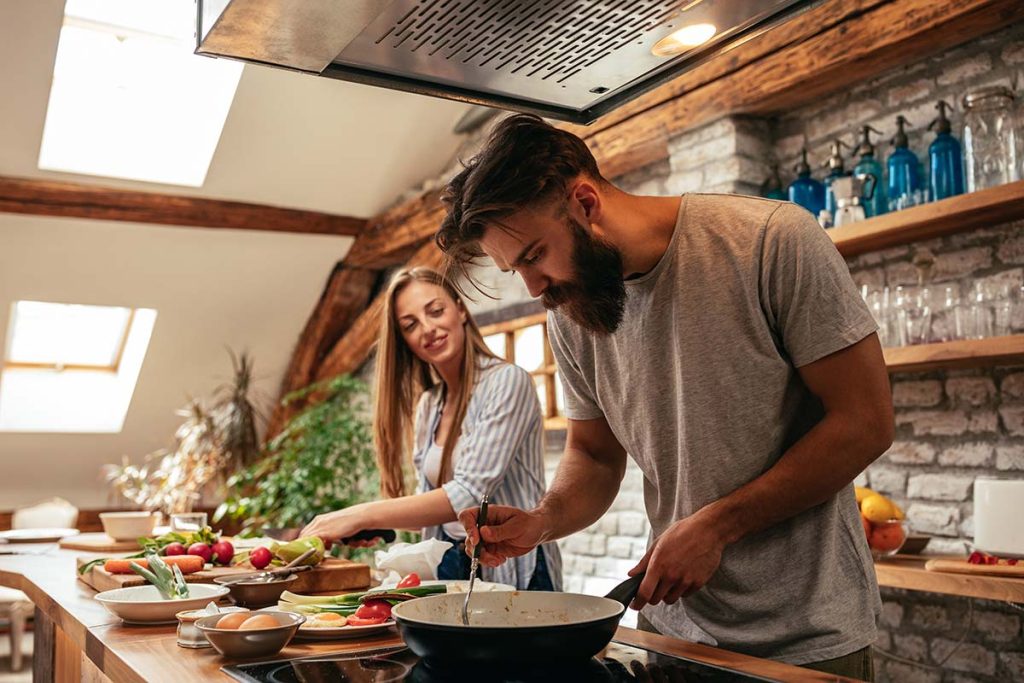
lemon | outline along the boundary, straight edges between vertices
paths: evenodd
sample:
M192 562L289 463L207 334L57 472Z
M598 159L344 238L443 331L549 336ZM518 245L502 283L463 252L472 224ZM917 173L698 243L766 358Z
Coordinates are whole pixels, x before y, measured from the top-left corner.
M894 506L888 499L881 495L877 494L866 496L861 503L861 514L872 523L881 524L886 522L896 517L896 510Z
M906 519L905 515L901 508L894 502L890 501L894 512L894 518L901 521Z
M870 489L865 487L855 486L855 491L856 501L859 506L865 498L871 495L876 495L876 493Z

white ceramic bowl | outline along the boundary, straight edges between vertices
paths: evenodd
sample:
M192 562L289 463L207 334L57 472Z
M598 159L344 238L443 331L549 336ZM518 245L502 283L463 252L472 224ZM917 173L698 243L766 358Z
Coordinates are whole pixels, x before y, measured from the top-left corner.
M124 512L106 512L99 515L105 533L113 539L121 541L133 541L140 537L152 535L157 519L156 513L144 511L128 511Z
M159 623L177 623L176 614L182 611L201 608L212 601L216 601L229 593L228 587L208 584L188 583L189 597L184 599L169 600L162 598L156 587L151 585L131 587L110 590L98 593L95 597L106 609L128 623L146 624Z

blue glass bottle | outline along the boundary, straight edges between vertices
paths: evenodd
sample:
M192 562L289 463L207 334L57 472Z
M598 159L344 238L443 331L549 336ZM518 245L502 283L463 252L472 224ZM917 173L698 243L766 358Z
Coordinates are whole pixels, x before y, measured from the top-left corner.
M890 141L894 148L887 161L888 180L887 184L888 206L889 211L901 210L924 202L922 181L919 168L920 162L914 153L909 150L905 127L909 125L904 115L897 115L897 132Z
M835 197L831 187L833 179L849 175L844 166L844 161L842 155L842 147L850 147L840 139L834 139L830 146L830 155L828 159L824 164L829 170L824 180L825 192L825 209L834 220L837 208Z
M939 111L939 116L929 124L929 129L935 129L937 136L929 147L930 199L934 201L962 194L964 190L964 174L962 149L959 141L951 135L951 124L946 115L946 109L951 107L944 101L939 101L936 106Z
M788 197L787 192L783 188L781 179L779 175L777 162L769 165L770 172L762 184L760 190L760 196L770 199L786 201Z
M863 125L862 130L862 139L855 151L855 155L859 155L859 160L853 170L853 175L864 178L864 192L862 196L862 204L867 218L887 213L888 208L883 175L883 168L880 162L875 158L875 148L870 139L870 132L882 133L869 125Z
M788 197L790 201L805 208L817 219L820 212L825 206L825 192L824 185L819 181L811 177L811 170L807 160L807 151L805 147L801 153L801 161L793 167L798 176L788 187Z

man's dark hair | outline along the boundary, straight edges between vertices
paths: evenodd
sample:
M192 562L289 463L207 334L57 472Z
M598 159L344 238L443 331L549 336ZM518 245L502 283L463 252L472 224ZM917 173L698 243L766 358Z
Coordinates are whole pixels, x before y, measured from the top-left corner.
M565 193L570 181L582 174L597 182L604 182L595 159L583 141L574 134L553 127L536 115L518 114L504 119L495 127L484 146L447 185L441 198L448 212L435 238L437 245L446 255L449 274L455 277L466 274L467 266L482 254L478 242L488 226L499 224L502 218L529 206L544 203Z

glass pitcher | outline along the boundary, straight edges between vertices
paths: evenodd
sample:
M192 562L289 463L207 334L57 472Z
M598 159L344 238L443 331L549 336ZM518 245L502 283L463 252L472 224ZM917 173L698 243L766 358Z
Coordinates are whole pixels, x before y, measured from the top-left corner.
M971 192L1011 182L1019 179L1018 159L1018 138L1022 132L1017 131L1014 95L1007 87L993 86L979 89L966 94L963 99L964 112L964 129L963 136L967 192Z

